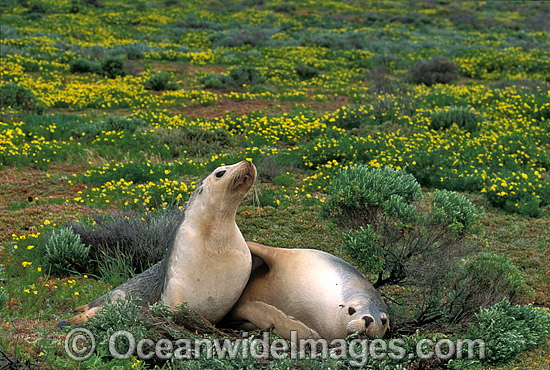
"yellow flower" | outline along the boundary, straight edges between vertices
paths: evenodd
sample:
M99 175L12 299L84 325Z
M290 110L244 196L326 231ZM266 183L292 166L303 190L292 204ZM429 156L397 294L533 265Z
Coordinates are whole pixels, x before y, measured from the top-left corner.
M25 267L32 264L32 262L23 261L22 264L23 267Z
M74 292L74 295L78 296L79 294L79 292Z
M42 270L41 267L38 267L37 270L39 272L43 271Z

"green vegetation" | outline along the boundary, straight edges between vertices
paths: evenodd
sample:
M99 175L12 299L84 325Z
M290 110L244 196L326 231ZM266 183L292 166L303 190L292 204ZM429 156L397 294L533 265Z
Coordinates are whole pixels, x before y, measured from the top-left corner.
M44 247L45 255L45 263L52 275L69 275L72 273L80 271L87 265L90 248L81 242L80 236L76 234L69 228L64 228L54 232L49 237Z
M200 179L218 166L250 158L258 167L259 181L237 212L237 221L246 239L279 247L318 248L348 260L379 285L392 311L390 338L403 338L410 350L420 338L482 336L491 344L488 361L411 362L371 361L364 366L376 369L425 368L542 368L550 355L545 329L550 288L548 248L550 244L550 28L548 3L541 2L358 1L350 2L146 0L123 2L110 0L40 1L0 0L0 243L0 347L22 367L25 361L54 369L106 368L275 368L347 369L348 362L297 361L265 362L239 358L232 362L212 360L160 363L117 360L101 354L80 365L66 358L55 322L73 315L71 308L87 303L160 259L183 204ZM162 332L150 327L151 315L135 321L159 338L181 328L168 323ZM105 321L100 330L118 327ZM79 245L67 227L81 237ZM62 244L53 241L66 232Z

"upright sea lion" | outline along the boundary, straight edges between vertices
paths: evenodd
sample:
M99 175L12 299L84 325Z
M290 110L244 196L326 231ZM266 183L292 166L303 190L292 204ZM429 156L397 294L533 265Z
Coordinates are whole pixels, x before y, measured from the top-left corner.
M184 212L184 216L177 227L164 259L147 270L99 298L86 305L75 308L83 313L57 324L61 326L71 323L79 324L85 322L103 306L107 297L113 300L124 298L128 295L140 298L143 304L151 304L160 301L174 308L186 301L189 308L199 313L214 324L225 316L238 299L245 287L250 275L252 263L250 251L235 221L237 207L256 179L256 167L249 161L243 161L233 165L219 167L199 183L189 199Z
M245 322L244 329L259 328L263 330L271 329L286 339L290 339L291 331L296 331L298 338L305 338L333 340L355 332L363 333L371 337L382 337L390 325L387 308L381 297L369 281L355 268L343 260L325 252L309 249L286 249L270 247L251 242L247 242L253 256L253 269L251 277L242 295L227 317L228 322Z

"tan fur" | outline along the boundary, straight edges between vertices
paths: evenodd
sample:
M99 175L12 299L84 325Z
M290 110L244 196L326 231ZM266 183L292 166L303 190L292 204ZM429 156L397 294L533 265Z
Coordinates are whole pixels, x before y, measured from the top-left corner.
M323 338L329 340L346 337L349 333L360 332L372 337L383 336L389 325L387 309L381 297L367 280L353 267L334 256L317 250L305 249L287 249L270 247L251 242L247 242L252 254L262 259L266 264L254 270L245 290L237 303L228 316L229 321L246 321L261 329L271 328L280 335L289 339L292 331L297 331L298 338ZM356 311L349 315L350 306ZM387 324L381 323L383 318Z
M164 261L154 266L110 292L112 301L125 298L127 294L138 296L146 304L152 304L155 297L174 309L184 302L207 319L215 323L225 316L238 299L244 289L249 278L252 264L251 254L235 221L236 210L242 199L255 181L256 175L256 168L250 161L243 161L233 165L219 167L201 182L189 200L184 219L179 226L172 246ZM84 312L65 321L70 323L79 324L86 322L102 307L107 296L103 296L87 305L76 307L77 311ZM221 171L226 171L222 177L215 176ZM159 280L161 284L158 289L153 289Z
M244 161L235 165L221 167L203 181L203 195L193 203L191 208L186 214L186 219L178 231L175 241L174 249L170 258L162 298L162 302L174 308L185 300L190 308L200 313L208 320L215 323L225 316L240 296L249 278L252 264L250 252L238 227L235 222L235 214L238 205L254 181L256 173L254 166ZM228 171L222 178L216 178L215 173L221 170Z
M89 305L87 304L85 305L79 306L75 308L75 311L78 312L84 312L88 310L89 309Z

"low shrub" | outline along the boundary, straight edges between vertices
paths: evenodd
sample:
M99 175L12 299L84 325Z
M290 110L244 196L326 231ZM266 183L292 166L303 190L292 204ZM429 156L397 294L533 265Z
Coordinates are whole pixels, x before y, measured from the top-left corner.
M172 76L167 72L161 72L154 74L145 81L144 85L145 89L150 90L156 91L173 90L177 90L178 88L177 84L172 81Z
M472 28L477 30L482 28L482 24L478 18L475 13L469 12L459 11L453 13L449 16L449 20L458 28Z
M373 82L373 86L372 91L376 93L390 93L395 91L394 85L387 76L387 69L384 67L374 67L368 74L368 79Z
M52 274L61 276L68 275L76 271L81 272L86 271L89 265L89 258L90 247L81 241L81 237L70 228L63 228L52 233L49 237L45 245L45 261L49 269Z
M124 58L120 56L109 56L101 61L101 65L102 73L109 78L115 78L118 76L124 77L126 74L124 67Z
M282 2L272 6L271 9L276 12L283 13L292 13L296 11L296 5L291 3L286 2Z
M197 127L191 127L184 129L176 129L168 130L160 129L155 132L154 139L160 146L168 146L167 150L163 155L173 158L184 157L202 157L225 151L229 148L234 146L235 142L233 138L229 132L223 129L209 130Z
M173 233L182 215L182 211L176 207L168 208L145 214L129 211L125 211L104 215L99 215L94 218L95 225L83 222L69 224L70 228L80 237L83 242L90 246L90 259L98 262L98 271L110 259L116 261L120 260L121 256L128 261L126 271L133 271L140 273L162 259L171 241Z
M43 113L44 109L44 105L39 101L31 90L15 83L7 83L0 86L0 108L5 108L9 107L27 112L33 112L39 114Z
M239 65L232 68L227 75L223 75L209 74L200 79L200 81L205 88L210 88L221 89L242 87L244 85L251 87L264 82L264 79L259 70L251 66L243 65Z
M205 88L210 89L223 89L227 88L227 85L223 75L222 76L214 74L209 74L200 79L200 83L202 83Z
M452 106L447 109L435 111L432 115L432 118L430 122L430 127L435 130L446 129L450 128L454 123L460 128L464 129L469 132L473 133L479 130L483 117L478 113L475 110L463 107L456 107Z
M455 63L444 57L436 57L428 61L421 61L417 63L409 69L409 79L412 83L419 84L423 83L427 86L431 86L435 84L448 84L458 79L458 74L459 68Z
M289 182L288 177L286 174L288 172L293 172L297 164L288 161L286 157L278 155L264 155L257 161L258 175L259 179L263 181L271 182L275 182L275 179L279 179L282 183L276 183L276 184L280 185L289 186L284 184Z
M549 339L550 331L550 313L528 306L513 305L506 299L489 308L483 309L476 316L479 325L470 326L467 336L473 339L482 339L485 343L485 357L482 362L492 365L516 361L522 351L531 350L544 343Z
M338 33L332 32L315 33L308 41L308 43L333 50L366 49L367 45L367 39L364 34L357 32L349 32Z
M129 296L124 299L119 299L113 302L108 298L103 306L84 326L93 334L97 347L97 354L108 357L110 353L109 348L110 339L115 332L122 330L129 332L134 336L136 343L143 339L150 337L150 326L145 319L142 313L142 309L141 300ZM127 340L119 336L114 344L115 347L119 353L127 353L129 348L129 344Z
M320 72L318 68L308 64L303 63L299 63L294 69L294 70L299 77L303 80L307 80L318 76Z
M139 118L135 117L127 117L113 116L109 116L103 123L103 127L108 131L125 131L131 133L135 132L139 128L146 127L147 123L143 120Z
M391 197L400 197L401 202L410 203L422 197L420 186L413 176L403 171L396 170L390 167L370 168L364 165L360 165L345 171L341 171L333 180L332 187L327 191L330 195L324 203L323 214L337 220L342 226L354 229L373 222L375 215Z
M70 61L69 65L71 73L92 73L101 74L102 70L100 63L92 61L82 58L78 58Z
M246 84L248 86L253 86L264 81L261 74L255 67L244 65L239 65L232 68L229 72L229 79L228 83L233 86L240 87Z
M46 14L48 11L48 9L46 5L40 2L32 2L28 7L27 12L28 14L35 13Z

